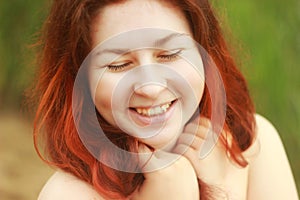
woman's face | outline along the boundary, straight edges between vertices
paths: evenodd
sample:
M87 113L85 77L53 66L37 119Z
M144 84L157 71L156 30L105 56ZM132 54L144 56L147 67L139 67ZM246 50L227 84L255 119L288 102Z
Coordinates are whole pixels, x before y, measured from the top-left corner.
M197 110L204 90L204 75L202 61L195 44L191 37L192 33L183 13L179 9L168 4L153 0L130 0L120 4L113 4L103 8L92 24L92 42L94 47L91 65L89 69L89 78L90 88L96 108L106 121L112 125L118 127L128 134L133 136L156 149L171 149L174 145L185 124Z

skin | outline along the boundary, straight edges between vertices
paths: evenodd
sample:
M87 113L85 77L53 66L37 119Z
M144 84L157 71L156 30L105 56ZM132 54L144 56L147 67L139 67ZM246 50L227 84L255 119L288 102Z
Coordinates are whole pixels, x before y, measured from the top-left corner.
M194 113L200 102L204 89L203 69L201 57L194 45L181 44L181 40L188 41L188 37L192 40L189 26L182 13L178 10L169 6L161 6L160 2L136 1L132 1L127 4L109 6L101 12L94 22L92 31L93 47L104 42L103 46L109 46L100 48L100 58L96 57L90 70L90 83L92 90L96 107L100 114L111 124L121 128L125 132L134 136L144 143L156 149L160 149L169 150L173 148L186 123ZM128 108L149 108L168 103L177 100L172 106L172 113L166 118L156 123L155 119L149 118L149 122L145 122L138 116ZM148 45L176 33L184 36L174 37L168 40L167 44L159 46L156 48L148 48L147 43ZM192 56L201 63L199 69L200 73L187 61L180 56L183 55ZM138 49L121 54L115 53L105 53L112 45L114 49L130 49L134 48ZM156 31L148 36L143 37L141 41L137 38L148 33L141 28L156 28L159 34L155 35ZM128 80L121 82L124 77L131 73L136 73L131 76L140 76L141 80L134 81ZM135 33L126 35L126 31L141 29L141 33L134 37L130 36ZM102 60L109 60L110 54L115 54L116 59L106 65ZM117 37L107 41L107 39L113 36L117 36L122 33L125 35L125 39L120 41ZM165 56L177 54L175 53L180 52L178 56L166 60ZM165 72L168 74L175 74L167 78L159 76ZM143 70L137 71L142 67L140 66L151 65ZM127 66L120 69L116 67L112 68L111 66L121 66L123 65ZM114 99L118 99L114 107L111 106ZM162 66L151 66L157 64L166 65L166 69ZM120 92L114 92L117 87L121 87ZM168 34L159 29L170 30ZM144 8L139 10L136 9L137 7ZM138 15L140 20L135 20ZM127 14L128 13L135 13L135 15ZM151 16L147 14L151 11ZM125 103L128 98L128 104ZM148 83L145 79L149 79ZM117 122L119 116L119 124ZM180 78L184 80L177 80Z
M226 155L224 148L221 144L217 143L214 149L206 158L199 160L199 149L204 140L205 136L210 124L209 119L198 118L182 127L181 134L170 135L170 138L177 138L168 151L160 151L156 152L145 167L150 169L158 167L162 160L171 158L179 154L184 154L172 164L154 172L148 173L144 173L146 179L143 185L129 199L199 199L199 194L197 182L197 177L209 184L218 186L224 192L216 195L215 199L253 199L257 200L274 199L298 199L295 185L290 167L280 138L276 130L269 121L256 114L257 132L257 136L255 141L249 149L244 154L250 164L246 168L242 168L233 163ZM178 20L183 18L181 13L175 8L153 1L147 0L143 1L137 0L132 0L119 5L110 6L105 8L103 13L96 19L94 24L93 41L95 45L115 34L129 30L146 27L165 28L167 27L175 31L189 33L189 28L185 20ZM57 172L48 182L42 191L39 197L40 200L54 199L72 199L77 200L100 199L104 199L92 189L92 187L74 177L63 172ZM106 119L113 124L109 105L97 98L96 94L95 102L99 111L103 108L107 109L106 115ZM159 148L164 145L159 144L154 140L144 140L144 142ZM147 99L144 93L136 92L137 97L132 100L134 102L139 98ZM148 58L152 58L153 52L143 52L143 55L148 55ZM141 146L140 152L150 152L146 147ZM101 81L96 91L101 91ZM197 125L196 132L194 132L196 124L199 120L200 125ZM111 94L106 94L106 99L110 99ZM138 54L135 54L136 58L143 60ZM154 91L159 92L165 91L160 88ZM161 97L160 92L156 97ZM200 94L196 97L201 98ZM147 158L140 157L142 160ZM151 16L147 14L151 12ZM161 19L169 19L166 21ZM170 27L173 23L174 27Z

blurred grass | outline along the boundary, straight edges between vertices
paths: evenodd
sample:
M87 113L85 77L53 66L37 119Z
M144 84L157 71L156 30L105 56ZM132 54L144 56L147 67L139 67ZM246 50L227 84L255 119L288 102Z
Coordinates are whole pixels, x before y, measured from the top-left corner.
M37 0L11 0L7 1L0 1L0 76L0 108L4 107L17 108L21 106L23 96L23 92L28 86L32 80L34 70L33 61L33 51L30 50L29 46L33 44L35 35L41 26L43 17L46 13L43 6L45 2Z
M236 48L232 50L236 53L242 69L248 81L251 92L257 108L257 112L267 117L277 128L283 140L293 171L297 184L298 192L300 190L300 78L300 0L288 0L284 1L276 0L242 0L218 1L214 0L213 2L219 13L223 27L227 30L227 36ZM9 1L0 1L0 115L0 157L2 165L0 165L0 199L33 199L41 185L49 175L49 170L40 163L32 147L31 132L30 124L17 114L6 114L21 110L22 105L23 92L33 80L33 73L35 69L32 63L34 52L27 47L34 42L34 34L39 30L46 12L44 1L34 0L11 0ZM28 187L29 184L37 187Z

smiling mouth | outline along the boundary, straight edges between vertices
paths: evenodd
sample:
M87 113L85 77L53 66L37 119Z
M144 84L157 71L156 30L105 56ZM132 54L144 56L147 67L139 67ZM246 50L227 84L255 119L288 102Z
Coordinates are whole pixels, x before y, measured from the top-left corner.
M167 112L170 108L176 101L177 100L173 100L173 101L163 104L154 107L146 108L140 107L134 108L130 108L130 109L135 111L136 112L140 115L148 117L151 117L163 114Z

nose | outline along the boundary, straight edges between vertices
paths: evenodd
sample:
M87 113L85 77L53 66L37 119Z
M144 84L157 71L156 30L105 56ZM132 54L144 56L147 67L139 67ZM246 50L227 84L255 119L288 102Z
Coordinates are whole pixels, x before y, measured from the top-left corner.
M138 67L136 72L137 80L134 85L134 92L139 95L147 98L156 99L159 95L160 93L164 91L167 87L166 78L165 80L164 76L161 71L161 66L156 65L155 62L151 56L152 56L152 50L150 50L146 49L146 50L137 51L136 53L139 59L139 64L140 66Z
M137 84L135 85L134 92L139 95L145 97L153 99L156 99L159 95L160 94L166 89L166 85L162 83L156 82L147 82L149 83Z

